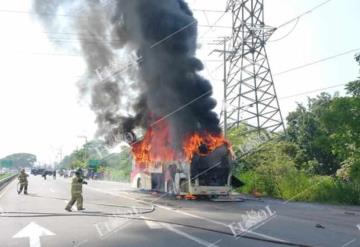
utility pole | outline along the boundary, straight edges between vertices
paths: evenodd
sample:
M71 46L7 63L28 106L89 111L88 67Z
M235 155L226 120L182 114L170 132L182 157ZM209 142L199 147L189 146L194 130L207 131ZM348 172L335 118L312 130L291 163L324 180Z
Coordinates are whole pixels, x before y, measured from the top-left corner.
M283 118L281 112L265 47L267 41L276 29L265 25L264 20L264 0L228 0L227 7L227 11L232 13L232 37L230 51L225 51L224 54L228 63L225 67L226 79L225 78L224 102L225 106L223 114L225 118L224 123L227 130L235 127L239 127L242 124L248 127L249 131L256 131L259 133L264 130L273 133L280 129L284 130ZM228 57L225 53L229 53Z
M225 138L227 137L227 133L228 129L227 120L226 100L227 94L227 61L228 57L227 53L231 52L227 50L227 48L230 38L228 37L223 37L222 39L217 41L218 42L213 45L218 45L223 44L223 48L222 50L218 49L213 50L211 53L216 52L221 54L219 55L223 55L223 79L224 91L223 95L224 99L223 104L223 108L220 115L221 121L223 124L223 134Z

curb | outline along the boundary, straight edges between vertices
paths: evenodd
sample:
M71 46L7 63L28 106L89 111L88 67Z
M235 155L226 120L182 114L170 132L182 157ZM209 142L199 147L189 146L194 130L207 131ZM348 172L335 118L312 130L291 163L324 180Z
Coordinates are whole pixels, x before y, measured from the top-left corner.
M1 180L0 181L0 191L4 188L15 178L16 178L17 174L14 174L10 176Z

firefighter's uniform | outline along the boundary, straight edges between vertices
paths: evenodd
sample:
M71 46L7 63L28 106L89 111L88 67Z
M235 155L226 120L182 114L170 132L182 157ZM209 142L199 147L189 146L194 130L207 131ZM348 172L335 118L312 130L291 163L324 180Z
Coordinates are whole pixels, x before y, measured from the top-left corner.
M29 175L25 173L25 172L24 168L23 171L22 169L18 177L18 179L20 184L20 188L18 192L19 195L24 189L24 194L27 194L28 185L28 181L27 178Z
M80 172L75 172L76 176L72 179L71 190L71 199L67 205L65 209L65 210L70 211L75 202L77 203L77 209L80 210L84 210L83 205L82 186L83 184L87 184L87 182L83 180L83 179Z

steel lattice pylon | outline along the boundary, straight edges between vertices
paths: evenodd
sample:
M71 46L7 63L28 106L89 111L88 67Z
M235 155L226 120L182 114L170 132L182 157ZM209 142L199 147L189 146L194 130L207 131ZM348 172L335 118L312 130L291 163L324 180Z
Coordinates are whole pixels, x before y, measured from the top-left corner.
M227 63L227 69L224 90L224 107L223 111L224 119L224 125L227 130L238 126L242 123L255 130L266 130L270 132L274 132L280 129L284 129L283 120L271 72L265 47L266 42L276 29L265 25L264 22L264 7L263 0L229 0L227 10L232 12L233 29L232 33L231 46L225 51Z

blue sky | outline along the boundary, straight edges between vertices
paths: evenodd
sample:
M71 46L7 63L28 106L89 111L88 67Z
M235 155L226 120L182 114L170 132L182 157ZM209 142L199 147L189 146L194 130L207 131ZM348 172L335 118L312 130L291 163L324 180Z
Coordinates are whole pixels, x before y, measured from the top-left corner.
M94 117L86 104L79 99L75 82L84 71L85 67L81 57L70 56L73 52L56 48L48 40L41 26L32 14L1 11L8 10L30 11L31 0L1 0L0 5L0 23L2 44L0 50L1 81L0 86L0 113L2 117L0 132L0 157L15 152L28 152L37 154L42 162L51 162L58 159L58 152L61 148L66 155L85 141L78 136L86 135L91 138L95 131ZM273 74L304 64L360 47L360 33L358 32L360 20L360 0L333 0L326 5L303 17L290 35L280 41L268 43L267 50ZM275 82L282 110L285 116L296 107L296 102L306 102L306 97L316 95L317 93L281 99L285 97L354 80L359 74L359 68L353 59L355 52L299 70L274 77ZM220 104L217 109L221 109L222 93L222 71L211 72L221 64L217 55L207 56L216 47L209 45L214 39L229 34L230 29L199 27L200 36L198 56L203 59L206 67L202 74L213 82L214 95ZM268 25L277 26L324 1L325 0L265 0L265 16ZM225 8L226 0L189 0L190 8L221 10ZM212 24L222 13L216 13L196 11L195 15L201 25ZM291 24L275 32L272 39L276 39L285 35L294 26ZM228 26L232 25L230 15L226 15L217 25ZM343 92L343 86L326 91L333 93L337 91ZM53 53L60 53L66 56L49 55Z

